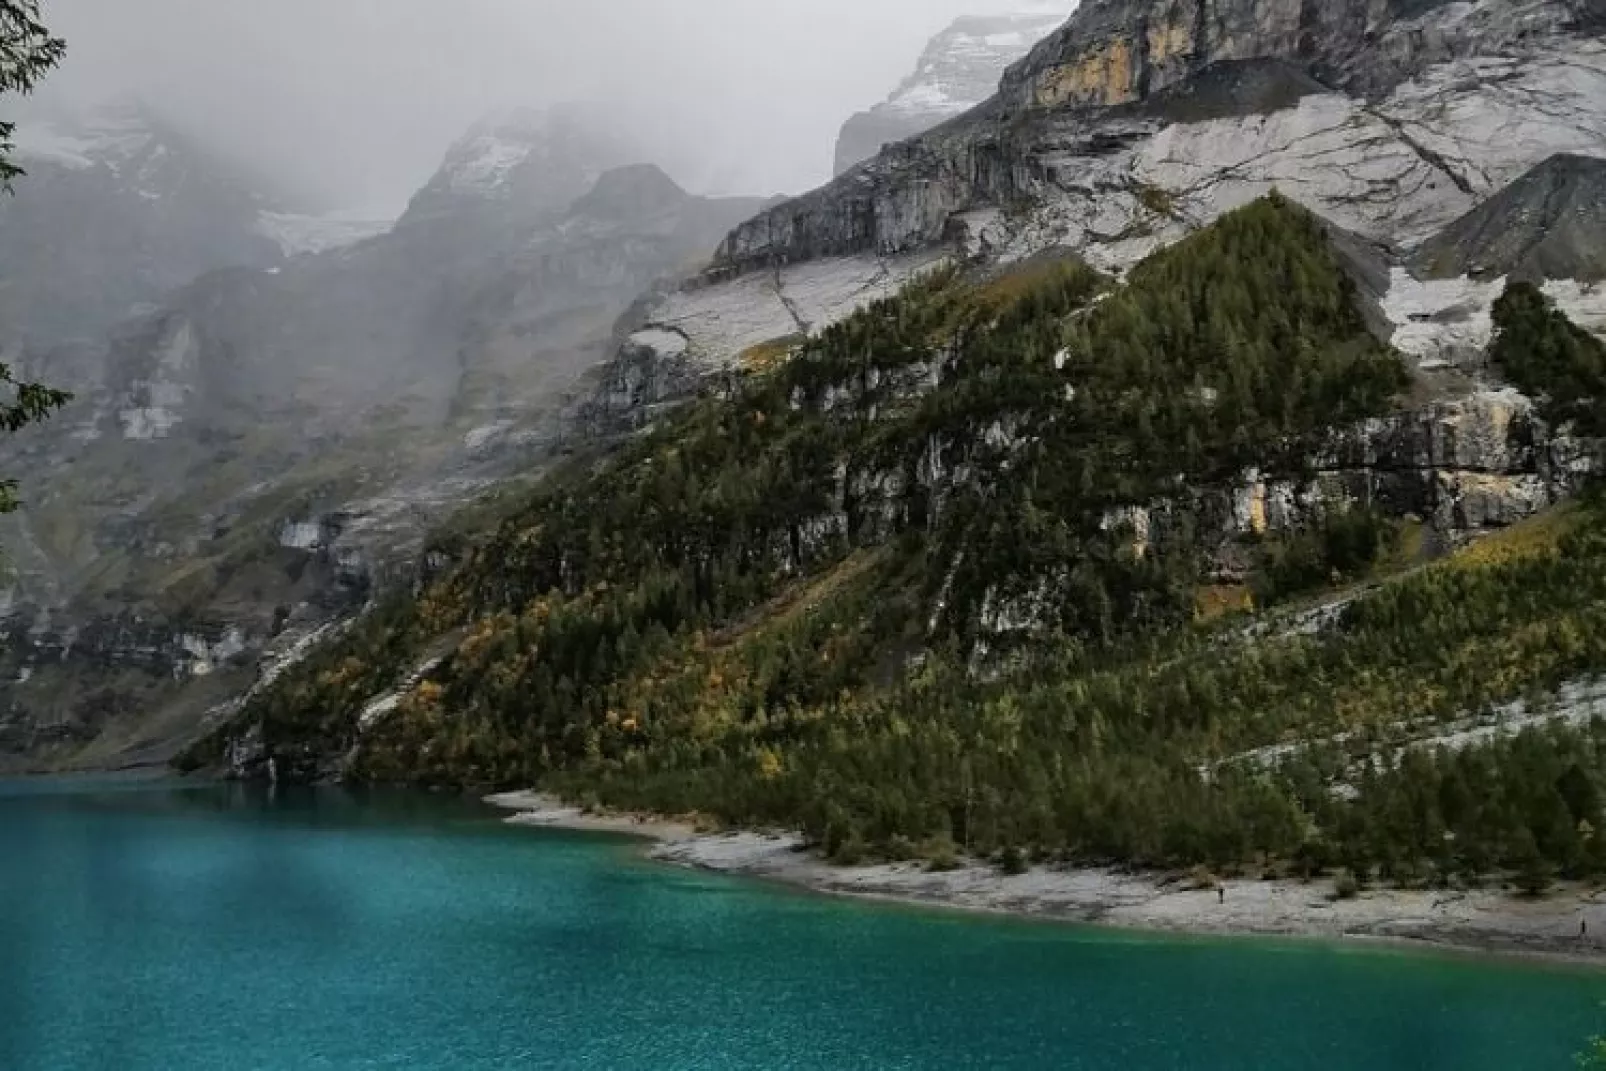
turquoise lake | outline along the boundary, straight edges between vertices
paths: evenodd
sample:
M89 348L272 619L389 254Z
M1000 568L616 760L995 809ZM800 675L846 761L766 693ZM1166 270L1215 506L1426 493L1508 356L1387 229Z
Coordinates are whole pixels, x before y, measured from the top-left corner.
M269 796L235 787L103 787L0 783L0 1070L375 1069L967 1068L1500 1071L1568 1067L1587 1035L1606 1029L1606 974L1574 968L1294 942L1181 940L865 906L652 866L619 841L513 830L476 805L401 796L357 797L331 792Z

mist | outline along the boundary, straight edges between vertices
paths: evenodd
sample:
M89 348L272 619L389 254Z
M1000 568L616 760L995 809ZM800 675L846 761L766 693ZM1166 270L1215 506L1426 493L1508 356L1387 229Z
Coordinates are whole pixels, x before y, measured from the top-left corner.
M1019 0L276 0L44 0L46 20L69 41L68 60L47 86L46 103L76 107L131 94L254 170L273 175L283 190L320 205L393 215L430 175L448 144L488 110L577 100L602 103L649 158L697 193L765 195L800 192L829 178L833 143L842 120L883 98L909 72L926 40L956 16L1019 8Z

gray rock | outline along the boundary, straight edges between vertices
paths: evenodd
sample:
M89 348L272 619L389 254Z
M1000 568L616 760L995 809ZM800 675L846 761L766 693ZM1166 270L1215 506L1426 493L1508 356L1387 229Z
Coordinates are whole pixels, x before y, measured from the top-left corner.
M1556 152L1600 154L1606 142L1606 59L1583 0L1484 0L1477 4L1427 2L1404 8L1371 0L1312 5L1286 0L1226 0L1188 5L1151 0L1091 1L1007 74L998 98L923 136L894 146L820 190L766 212L730 234L715 269L726 276L819 258L869 253L885 256L943 245L974 255L1013 258L1054 244L1082 251L1094 263L1123 268L1160 245L1276 187L1357 236L1398 251L1414 247Z
M1428 241L1411 258L1416 271L1433 279L1466 276L1512 278L1535 282L1570 279L1593 283L1606 279L1606 158L1559 154L1548 159Z
M1319 4L1283 0L1087 0L1069 23L1005 73L999 93L1008 104L1020 108L1101 107L1138 102L1224 61L1278 59L1297 65L1323 84L1356 96L1384 95L1431 65L1472 56L1496 54L1525 38L1575 29L1586 32L1594 5L1588 0L1480 0L1335 0Z

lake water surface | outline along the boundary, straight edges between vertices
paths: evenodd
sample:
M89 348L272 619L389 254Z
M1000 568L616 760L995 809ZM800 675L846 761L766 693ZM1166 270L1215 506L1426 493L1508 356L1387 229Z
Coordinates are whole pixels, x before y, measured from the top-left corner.
M847 1069L964 1068L1501 1071L1568 1067L1586 1036L1606 1028L1606 974L1572 968L1292 942L1179 940L863 906L648 865L618 841L508 829L477 805L398 796L354 797L332 792L267 796L234 787L122 787L0 783L0 1070L187 1071L191 1069Z

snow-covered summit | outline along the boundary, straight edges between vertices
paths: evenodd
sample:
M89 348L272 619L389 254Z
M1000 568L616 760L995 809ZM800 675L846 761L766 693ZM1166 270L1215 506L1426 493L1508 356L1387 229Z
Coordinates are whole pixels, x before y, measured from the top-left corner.
M467 205L502 204L517 210L538 212L564 208L588 189L604 171L629 161L613 142L576 108L557 107L548 109L514 108L496 112L480 120L450 147L434 177L414 199L404 219L435 216Z
M135 98L122 98L86 109L23 115L15 130L16 158L26 171L37 173L37 185L48 181L55 187L65 182L81 193L153 202L204 201L216 209L224 206L241 219L254 216L257 209L272 207L253 176L241 170L207 142L168 122L162 115ZM31 198L40 196L36 189L28 191Z
M837 145L836 170L839 174L879 151L882 145L915 135L992 97L1004 70L1065 21L1076 7L1076 0L1030 5L1010 14L961 17L932 39L924 51L914 72L882 103L853 117L844 127Z
M974 106L995 93L1001 73L1012 63L1026 54L1036 43L1066 21L1075 6L1074 2L1003 15L959 18L929 43L915 70L880 107L899 112L947 117Z
M506 187L515 170L534 156L544 155L558 122L549 112L526 108L516 108L490 115L478 122L449 149L437 178L455 193L494 193Z

